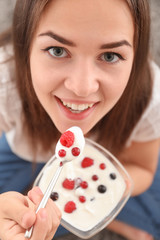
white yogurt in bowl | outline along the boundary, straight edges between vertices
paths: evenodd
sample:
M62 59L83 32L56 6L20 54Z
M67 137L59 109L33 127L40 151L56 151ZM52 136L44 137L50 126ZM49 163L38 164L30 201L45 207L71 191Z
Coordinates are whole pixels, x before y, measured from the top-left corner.
M60 209L62 212L62 219L61 224L70 231L81 238L87 239L97 233L110 223L116 216L122 208L130 196L132 189L132 182L127 172L126 171L116 158L105 149L96 143L86 138L86 143L82 154L70 162L64 165L62 172L55 186L51 197ZM48 162L39 175L34 185L39 185L43 192L45 192L45 190L61 160L56 158L49 162Z

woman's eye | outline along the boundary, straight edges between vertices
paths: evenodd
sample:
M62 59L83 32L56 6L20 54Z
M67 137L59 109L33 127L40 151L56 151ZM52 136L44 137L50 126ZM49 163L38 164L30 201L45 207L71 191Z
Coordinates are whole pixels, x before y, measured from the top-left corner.
M120 60L124 60L124 59L120 54L109 52L104 53L101 57L101 59L107 62L112 63L118 62Z
M48 51L51 56L59 58L67 57L68 55L65 49L61 47L50 47L44 50Z

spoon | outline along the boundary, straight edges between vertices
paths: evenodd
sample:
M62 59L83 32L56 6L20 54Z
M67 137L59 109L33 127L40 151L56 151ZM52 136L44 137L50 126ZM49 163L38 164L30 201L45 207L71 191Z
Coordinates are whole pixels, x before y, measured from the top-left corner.
M40 209L45 207L51 194L56 183L64 165L66 163L71 161L81 154L83 151L83 147L84 149L85 142L82 130L78 127L74 127L76 126L70 128L65 132L63 133L56 146L55 152L58 159L62 159L62 160L59 165L48 186L40 203L36 211L36 215ZM30 229L26 230L25 234L25 238L31 238L33 230L33 225ZM56 156L54 156L48 161L50 161Z
M52 192L55 185L62 170L63 166L66 162L69 162L66 160L62 161L64 162L60 162L59 166L56 171L51 180L48 186L40 203L36 211L36 215L40 209L41 208L45 208L45 207ZM31 238L33 229L33 225L29 230L26 230L25 234L25 238L29 238L27 239Z

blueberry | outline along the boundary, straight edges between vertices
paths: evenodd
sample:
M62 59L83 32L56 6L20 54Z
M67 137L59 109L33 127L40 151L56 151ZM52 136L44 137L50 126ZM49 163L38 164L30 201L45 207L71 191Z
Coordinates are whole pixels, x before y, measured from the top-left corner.
M115 180L117 176L116 175L115 173L111 173L110 176L111 179L114 180Z
M105 193L107 189L105 185L99 185L98 187L98 191L101 193Z
M50 198L54 201L58 200L59 196L60 195L56 192L52 192L50 196Z

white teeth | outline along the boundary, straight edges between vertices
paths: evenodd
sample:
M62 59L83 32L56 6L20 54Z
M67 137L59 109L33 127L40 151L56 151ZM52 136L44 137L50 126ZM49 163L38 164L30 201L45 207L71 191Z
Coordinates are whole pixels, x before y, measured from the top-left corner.
M74 104L67 102L62 101L63 105L70 109L70 110L77 111L83 111L87 109L92 107L93 106L93 102L92 104Z
M71 109L76 110L78 110L78 106L76 104L72 104L71 107Z
M62 102L65 107L67 104L66 102Z
M87 104L83 104L78 106L78 110L82 111L83 110L88 108L89 107L85 105Z

